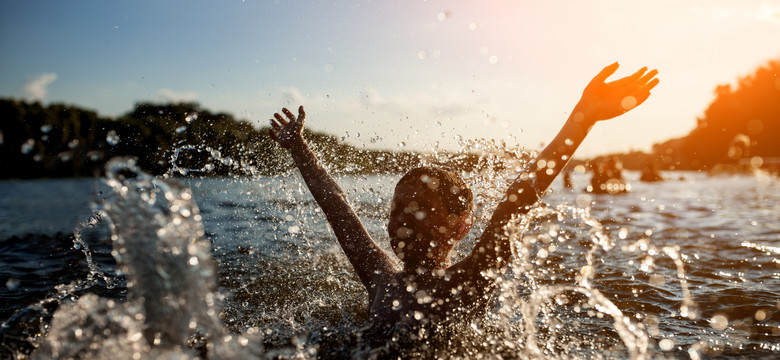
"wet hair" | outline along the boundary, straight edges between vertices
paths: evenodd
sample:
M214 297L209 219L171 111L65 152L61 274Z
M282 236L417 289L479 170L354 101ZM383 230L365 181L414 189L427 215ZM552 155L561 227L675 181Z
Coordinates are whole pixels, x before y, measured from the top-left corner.
M423 185L436 192L444 202L446 209L450 214L461 215L471 211L473 207L473 195L471 190L464 180L460 176L449 170L442 168L430 166L423 166L411 170L404 175L398 182L397 186L402 184L417 185Z

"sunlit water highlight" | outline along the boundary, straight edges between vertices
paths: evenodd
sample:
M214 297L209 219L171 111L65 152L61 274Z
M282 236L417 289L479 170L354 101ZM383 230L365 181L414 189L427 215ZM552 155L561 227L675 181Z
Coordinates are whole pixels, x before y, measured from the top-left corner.
M34 345L33 358L78 356L82 358L193 358L203 355L212 358L367 358L382 352L360 338L368 299L320 212L297 176L245 179L213 178L172 180L147 176L126 162L114 162L106 180L7 181L3 187L0 234L3 241L2 306L3 355L20 358ZM485 358L637 358L775 357L780 350L780 182L767 176L708 177L694 173L671 173L686 179L649 184L632 181L632 192L616 196L586 194L554 185L555 191L508 232L516 253L507 274L491 274L502 281L489 314L443 339L434 339L409 354L424 357ZM342 176L339 180L372 236L385 248L389 248L385 228L392 187L400 175ZM476 194L478 230L501 195L502 185L517 174L517 168L490 170L466 175ZM467 253L478 233L475 229L456 250L459 257ZM575 189L583 189L590 175L574 175ZM75 233L74 237L51 237L56 232ZM49 208L55 216L41 215ZM98 212L90 211L90 198Z

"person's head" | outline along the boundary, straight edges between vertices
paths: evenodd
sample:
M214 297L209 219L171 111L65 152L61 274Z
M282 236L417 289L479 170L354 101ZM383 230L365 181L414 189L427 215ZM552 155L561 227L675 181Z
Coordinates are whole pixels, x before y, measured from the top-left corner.
M391 208L388 230L393 250L407 266L420 266L435 268L447 263L452 249L469 231L472 223L471 214L473 206L473 194L463 179L451 171L434 167L419 167L408 172L401 178L396 186Z

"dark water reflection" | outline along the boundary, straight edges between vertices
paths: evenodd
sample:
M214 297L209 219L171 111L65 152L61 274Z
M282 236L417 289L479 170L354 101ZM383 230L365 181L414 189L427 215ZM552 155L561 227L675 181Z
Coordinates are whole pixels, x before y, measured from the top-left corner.
M633 191L618 196L586 195L578 191L557 190L544 199L552 207L560 204L587 205L614 242L614 248L594 252L592 287L599 290L631 320L644 326L656 354L687 358L691 352L707 357L777 356L780 352L780 195L779 180L754 176L710 177L694 173L680 173L686 179L646 184L631 180ZM366 296L312 198L296 179L243 181L228 179L186 180L200 208L207 238L211 241L219 272L219 287L225 299L222 321L233 332L261 333L266 349L320 345L320 354L326 354L329 341L345 339L365 319ZM39 302L54 297L58 284L70 284L90 273L82 253L67 235L77 222L90 218L90 202L100 198L101 187L93 180L4 181L0 194L0 257L0 314L6 326L2 330L3 356L25 354L59 301ZM550 224L572 238L544 257L533 258L532 280L520 275L517 283L531 286L572 283L587 260L583 255L590 247L588 229L575 221L547 219L529 233L550 231ZM570 344L583 343L569 356L584 357L602 353L621 344L610 321L564 305L549 321L560 321L562 330L540 330L539 339L566 338ZM385 221L390 190L396 179L392 176L347 177L340 180L372 236L386 248ZM85 237L97 261L109 274L115 269L106 227L85 230ZM678 263L662 251L664 247L678 248L687 286L695 304L692 317L680 313L685 298ZM108 289L102 280L58 299L62 300L89 291L120 300L125 296L123 285ZM589 176L574 176L575 188L584 188ZM31 308L11 321L5 320L32 304ZM595 333L602 338L595 346L590 340ZM575 304L577 295L569 294L569 304ZM458 249L467 252L470 240ZM633 180L638 174L627 174Z

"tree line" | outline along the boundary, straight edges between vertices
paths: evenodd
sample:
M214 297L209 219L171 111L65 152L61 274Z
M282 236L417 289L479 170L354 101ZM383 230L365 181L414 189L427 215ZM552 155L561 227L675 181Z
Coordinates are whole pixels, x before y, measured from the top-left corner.
M0 99L0 178L20 178L98 176L103 175L105 162L116 156L134 157L141 168L152 174L228 176L267 176L288 172L293 166L285 152L268 136L268 128L256 128L246 121L237 119L226 113L214 113L195 103L160 104L148 103L137 103L133 110L115 119L98 116L96 112L69 105L59 104L44 105L11 99ZM305 129L303 135L333 173L376 173L399 172L422 163L425 156L414 152L397 152L360 149L338 140L335 136ZM464 153L449 157L448 165L462 169L472 169L480 162L477 155Z
M752 158L767 159L780 158L780 146L777 141L780 137L780 59L774 59L756 69L755 73L739 78L735 88L728 84L718 86L715 90L715 98L697 121L696 127L686 136L653 145L653 155L666 169L708 170L719 164L736 164Z

